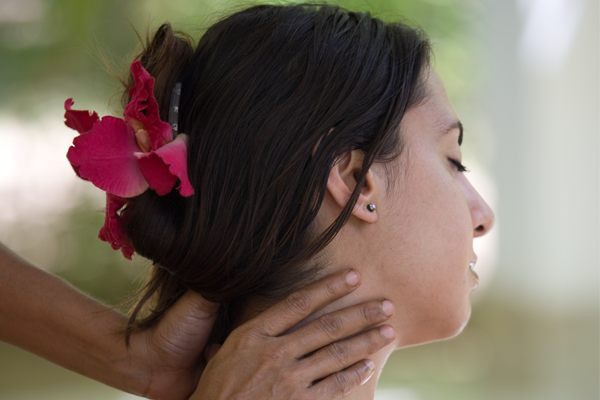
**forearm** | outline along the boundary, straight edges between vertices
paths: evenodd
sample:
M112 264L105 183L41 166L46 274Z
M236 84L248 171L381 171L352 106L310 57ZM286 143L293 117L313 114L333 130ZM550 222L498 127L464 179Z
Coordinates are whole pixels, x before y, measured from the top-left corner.
M126 317L84 295L62 280L31 265L0 244L0 339L38 355L71 370L114 387L130 392L141 392L138 382L143 380L142 374L130 357L124 342L122 332L126 323Z

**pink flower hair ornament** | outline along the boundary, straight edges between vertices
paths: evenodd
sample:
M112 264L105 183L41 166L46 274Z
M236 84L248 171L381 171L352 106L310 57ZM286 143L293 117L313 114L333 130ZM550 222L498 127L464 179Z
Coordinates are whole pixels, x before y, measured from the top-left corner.
M81 134L73 139L73 145L68 149L67 157L78 177L88 181L106 192L107 196L105 223L99 234L100 239L109 243L114 250L120 249L127 259L131 259L134 250L126 234L123 221L118 212L127 204L127 199L140 195L149 188L154 190L161 196L170 193L179 181L177 188L182 196L187 197L195 194L187 173L187 135L179 134L173 140L173 131L170 125L160 119L158 104L153 94L154 78L144 69L139 60L130 65L135 84L129 91L131 101L124 109L124 119L108 116L99 119L97 112L72 110L73 99L65 100L65 125Z

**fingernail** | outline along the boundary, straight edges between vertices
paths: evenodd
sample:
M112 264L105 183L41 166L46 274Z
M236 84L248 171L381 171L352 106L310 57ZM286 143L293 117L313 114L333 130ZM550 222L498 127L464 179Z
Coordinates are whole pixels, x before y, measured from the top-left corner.
M387 325L380 327L380 334L384 337L388 339L392 339L395 337L395 333L393 328L391 326Z
M381 305L383 313L388 317L394 314L395 308L393 304L393 303L388 300L384 300Z
M375 368L373 361L369 360L365 360L365 366L363 370L360 372L366 372L369 374L365 376L365 377L361 383L361 385L363 385L373 376L374 372L374 366ZM367 371L368 368L368 373Z
M364 373L368 371L369 375L371 374L375 367L375 365L373 361L368 359L367 360L363 360L363 361L365 365L361 368L360 369L360 373Z
M357 272L353 270L351 270L351 271L347 273L345 279L348 285L353 286L357 286L359 282L359 276Z

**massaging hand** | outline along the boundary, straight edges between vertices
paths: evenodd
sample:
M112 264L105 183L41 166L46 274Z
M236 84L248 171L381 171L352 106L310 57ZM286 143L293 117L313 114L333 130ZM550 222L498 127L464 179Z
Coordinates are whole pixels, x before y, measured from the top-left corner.
M218 304L209 302L195 292L188 291L167 313L155 327L132 335L130 352L132 364L139 365L138 369L146 369L143 373L144 385L141 395L153 399L177 400L182 399L187 399L196 386L205 364L202 354L213 326Z
M27 350L71 370L121 390L157 399L174 400L185 399L193 392L204 367L202 354L214 321L216 305L191 292L186 293L168 312L154 328L132 335L130 348L126 347L122 333L128 320L125 316L84 295L62 280L35 267L0 244L0 340ZM370 373L361 360L384 345L381 339L371 331L339 344L329 346L301 362L296 358L383 320L378 304L367 303L334 313L283 337L277 336L316 310L353 291L357 287L344 283L344 273L337 273L308 287L235 330L209 364L194 395L195 399L227 398L230 393L248 392L247 399L291 398L299 394L311 394L313 399L323 398L328 392L337 393L357 387ZM353 365L350 369L335 374L307 390L307 383ZM264 393L274 393L283 397L270 397ZM371 346L361 348L371 340ZM374 314L365 314L371 308Z
M203 366L198 363L213 325L213 314L217 306L204 300L201 296L191 292L185 294L167 313L156 327L132 335L129 349L125 344L124 332L127 322L127 317L83 294L64 281L35 267L9 250L0 243L0 340L15 345L71 370L121 390L154 398L179 400L187 398L196 388Z
M365 358L392 342L394 337L385 337L383 333L394 333L390 326L370 329L349 339L338 341L387 320L395 312L390 302L385 308L382 301L370 301L327 314L288 334L282 335L288 330L305 318L329 304L353 291L360 284L360 276L354 271L343 271L333 274L293 294L286 299L234 330L220 349L211 348L207 352L208 363L201 377L197 390L190 400L254 399L267 400L310 399L340 399L367 381L373 373L373 362Z

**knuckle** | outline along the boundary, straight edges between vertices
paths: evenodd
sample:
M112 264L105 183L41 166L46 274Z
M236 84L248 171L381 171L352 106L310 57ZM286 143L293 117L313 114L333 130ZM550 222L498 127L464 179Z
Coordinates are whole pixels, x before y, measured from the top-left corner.
M364 342L363 346L368 349L371 350L378 348L384 343L384 341L381 335L378 331L378 329L376 329L364 336Z
M298 378L297 374L296 374L295 370L287 368L285 368L279 372L280 380L281 383L291 388L295 387L295 383L297 382Z
M248 329L248 330L244 330L236 332L233 332L230 336L232 340L229 341L235 343L236 347L241 349L252 348L257 345L255 340L256 336L255 331Z
M318 318L318 323L320 330L324 332L329 336L333 337L340 333L342 329L342 323L340 319L331 315L327 314L322 316Z
M269 338L276 337L279 331L277 324L278 321L273 319L274 320L269 320L261 321L261 324L254 326L250 333L254 335L255 337L263 339L264 338Z
M377 330L373 331L363 336L361 347L366 350L367 354L372 354L384 347L386 343L385 342Z
M285 340L281 340L281 338L270 338L262 343L262 348L256 353L265 364L271 366L271 370L276 366L282 366L290 364L290 361L294 361L294 357L289 354L287 343Z
M359 369L353 368L351 372L352 376L350 379L351 382L349 386L348 384L349 389L351 389L360 386L360 385L365 377L363 375Z
M327 297L331 298L337 296L337 291L334 282L328 281L325 284L324 289L326 293Z
M264 335L262 332L265 324L259 325L257 321L253 319L237 327L231 332L229 336L233 336L239 339L244 339L254 341L263 337Z
M346 343L337 342L333 343L327 347L328 354L330 358L338 362L344 368L346 360L350 357L351 353L351 349L349 347Z
M274 338L277 344L277 345L274 349L279 358L285 361L289 361L296 360L295 354L297 353L296 343L285 336L283 337Z
M311 306L311 302L309 297L306 293L301 291L302 292L295 292L291 294L286 298L285 303L286 307L294 314L305 314L310 311Z
M348 391L348 393L355 388L359 386L360 386L363 381L364 377L358 369L355 368L351 370L353 371L348 371L351 375L348 380L349 381L346 387Z
M338 373L334 375L334 384L332 389L333 393L332 394L337 397L343 397L347 395L351 389L351 385L350 387L351 382L347 374L343 373Z
M376 314L377 315L374 311L372 306L370 305L364 305L362 306L361 307L361 317L363 321L363 322L368 324L373 322L376 318Z
M263 352L263 358L266 362L268 365L272 366L279 365L283 361L284 357L281 350L276 348L274 349L270 349Z

